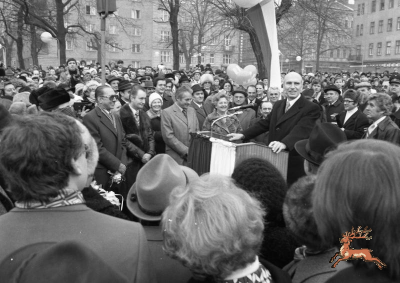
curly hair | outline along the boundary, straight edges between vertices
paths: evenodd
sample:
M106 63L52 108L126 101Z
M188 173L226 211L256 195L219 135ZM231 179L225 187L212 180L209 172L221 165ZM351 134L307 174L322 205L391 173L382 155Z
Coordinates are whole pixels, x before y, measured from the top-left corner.
M282 175L275 166L266 160L258 158L248 158L236 166L232 174L232 178L238 186L251 194L256 198L261 201L268 213L266 219L268 226L278 226L283 227L285 226L282 212L282 208L287 190L287 185Z
M170 197L170 204L164 212L162 220L164 235L164 251L171 257L179 260L193 272L223 278L254 261L262 242L264 225L263 220L264 212L259 201L252 197L243 190L236 187L229 177L207 175L202 177L198 180L190 183L185 187L178 187L173 190Z
M385 116L390 115L394 106L392 99L388 94L384 93L374 93L376 94L371 94L368 99L368 101L370 101L374 100L381 111L383 111Z
M27 201L34 200L46 202L51 198L56 196L59 190L67 186L70 173L74 171L70 160L78 158L84 148L80 129L75 119L62 114L42 112L38 115L30 115L21 117L3 131L0 152L0 168L9 186L10 191L16 201Z
M225 98L229 103L229 96L227 94L223 93L218 93L212 97L212 103L215 107L216 106L220 99Z

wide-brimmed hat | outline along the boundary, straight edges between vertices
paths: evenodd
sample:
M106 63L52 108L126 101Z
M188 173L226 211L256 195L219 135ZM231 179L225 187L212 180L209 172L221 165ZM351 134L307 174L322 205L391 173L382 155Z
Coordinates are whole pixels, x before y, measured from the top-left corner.
M121 81L122 79L121 77L117 77L113 75L109 75L111 76L108 76L106 82L107 80L107 82L109 85L112 81L116 80Z
M119 84L118 85L118 91L123 91L131 88L132 86L132 84L127 80L121 80Z
M132 214L141 219L149 221L157 221L161 220L162 213L169 204L169 197L171 192L175 187L184 186L189 182L199 178L198 174L190 168L185 166L181 166L167 154L158 154L142 167L137 176L136 181L131 188L128 194L127 202L127 206Z
M333 84L331 84L329 85L324 88L324 91L325 93L330 90L336 91L339 95L341 93L340 89L335 85Z
M333 149L339 144L347 140L346 136L342 130L336 125L329 123L320 123L316 124L311 133L309 139L307 139L296 142L295 147L296 151L304 158L313 164L320 165L323 161L325 155L328 151Z
M194 84L191 88L193 92L194 93L199 91L203 91L203 88L198 84Z

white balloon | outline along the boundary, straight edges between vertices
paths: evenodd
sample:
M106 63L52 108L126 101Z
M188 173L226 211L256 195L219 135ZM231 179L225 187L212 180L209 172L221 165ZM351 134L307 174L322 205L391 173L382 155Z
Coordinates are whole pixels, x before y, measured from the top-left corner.
M301 61L302 59L302 57L301 56L297 56L296 59L297 61Z
M234 0L234 1L239 7L246 8L250 8L254 6L260 2L262 1L260 0Z
M52 36L49 32L43 32L40 37L42 41L42 42L46 43L50 43L48 42L52 41L53 37Z

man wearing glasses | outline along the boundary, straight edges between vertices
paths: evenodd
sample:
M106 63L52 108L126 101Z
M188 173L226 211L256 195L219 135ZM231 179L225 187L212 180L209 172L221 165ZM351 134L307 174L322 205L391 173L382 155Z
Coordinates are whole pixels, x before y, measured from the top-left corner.
M360 94L356 91L350 89L345 92L343 96L344 112L339 113L336 117L337 124L345 134L348 140L361 139L365 131L370 125L369 121L365 114L361 112L358 108L360 98Z
M104 189L109 190L106 186L110 178L108 171L112 173L120 172L123 176L126 170L126 165L128 160L127 155L127 151L125 147L125 135L120 118L112 113L111 112L117 100L117 96L112 88L108 86L98 86L95 92L95 97L97 104L93 111L89 112L83 119L83 123L87 128L97 143L99 154L99 160L94 175L97 183L103 185Z

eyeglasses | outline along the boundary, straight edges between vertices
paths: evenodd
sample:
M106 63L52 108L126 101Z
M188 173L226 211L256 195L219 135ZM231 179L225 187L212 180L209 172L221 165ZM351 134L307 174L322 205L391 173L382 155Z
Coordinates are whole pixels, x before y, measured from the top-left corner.
M354 101L352 100L345 100L342 102L347 103L354 103Z
M112 102L116 102L118 96L116 95L113 95L109 96L100 96L103 98L108 99Z

